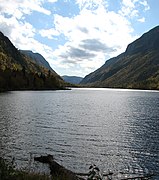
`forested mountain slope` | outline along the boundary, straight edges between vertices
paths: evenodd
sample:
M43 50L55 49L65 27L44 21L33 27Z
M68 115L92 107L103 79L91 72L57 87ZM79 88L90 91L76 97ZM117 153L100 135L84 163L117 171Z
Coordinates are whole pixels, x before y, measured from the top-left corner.
M105 64L94 72L88 75L82 80L81 84L84 84L89 85L95 87L100 87L123 88L128 88L151 89L159 89L159 25L148 32L142 35L141 37L130 44L128 46L125 52L116 57L112 58L109 60L105 62Z
M32 59L35 63L48 69L53 72L54 72L52 68L51 68L49 64L46 60L41 54L37 53L33 53L32 51L28 50L20 50L21 53L27 56Z
M64 88L65 84L65 83L62 78L53 71L47 68L41 66L34 61L29 57L28 56L21 53L12 43L9 39L0 32L0 90L13 90L32 89L36 90L47 89L59 89Z

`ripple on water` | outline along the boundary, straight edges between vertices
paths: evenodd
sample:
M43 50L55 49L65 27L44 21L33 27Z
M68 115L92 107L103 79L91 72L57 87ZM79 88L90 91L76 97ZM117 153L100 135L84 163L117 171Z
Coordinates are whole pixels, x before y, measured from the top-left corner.
M120 173L137 173L135 174L154 173L159 174L159 113L159 99L158 92L132 91L126 91L104 89L101 91L97 89L93 91L87 89L83 90L77 89L70 91L46 91L38 92L28 91L7 93L0 94L0 153L7 158L15 157L16 163L19 167L27 167L30 155L53 154L56 160L63 165L74 171L81 172L86 172L90 164L94 163L98 165L102 171L106 171L110 168L113 172Z

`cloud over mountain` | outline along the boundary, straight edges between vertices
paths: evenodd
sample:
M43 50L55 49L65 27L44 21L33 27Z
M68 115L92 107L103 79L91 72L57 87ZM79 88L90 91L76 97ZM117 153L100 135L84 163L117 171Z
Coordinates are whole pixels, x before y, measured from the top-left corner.
M116 51L112 48L110 48L105 44L101 42L97 39L84 39L86 40L82 40L80 45L79 46L86 50L88 50L98 52L105 52L103 53L107 52L110 53L108 52L112 52Z
M57 72L65 74L80 73L79 75L83 76L101 66L108 58L115 56L124 51L127 45L139 36L134 33L134 28L132 23L146 23L146 18L143 14L150 9L150 7L147 0L122 0L118 1L114 0L77 0L73 1L67 0L63 1L57 0L15 0L13 4L13 0L1 0L4 2L0 4L0 24L1 22L0 30L11 39L15 46L21 49L29 49L34 52L38 52L44 56L49 62L52 67L57 70Z

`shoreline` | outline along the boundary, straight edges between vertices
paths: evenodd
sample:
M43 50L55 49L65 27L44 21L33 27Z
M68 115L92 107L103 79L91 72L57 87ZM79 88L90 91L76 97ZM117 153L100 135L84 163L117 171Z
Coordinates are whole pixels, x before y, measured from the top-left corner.
M8 92L15 91L52 91L65 90L71 90L71 88L67 87L63 87L65 88L55 88L51 89L47 88L37 89L32 89L28 88L27 90L27 88L19 89L0 89L0 93Z
M0 157L0 179L3 180L11 180L9 179L16 180L41 180L86 180L91 175L91 171L90 171L87 173L79 173L71 172L73 171L67 169L63 166L57 163L54 159L52 155L48 155L44 156L34 157L34 161L45 164L48 164L50 169L50 174L51 175L37 172L29 172L29 170L19 170L14 168L13 162L9 162L4 159L5 158ZM153 177L158 177L157 175L153 174L145 174L141 175L137 174L119 174L121 175L120 180L138 180L138 179L142 180L153 179ZM117 179L115 178L119 176L118 175L111 172L106 173L102 174L101 179L101 180L105 177L110 180Z

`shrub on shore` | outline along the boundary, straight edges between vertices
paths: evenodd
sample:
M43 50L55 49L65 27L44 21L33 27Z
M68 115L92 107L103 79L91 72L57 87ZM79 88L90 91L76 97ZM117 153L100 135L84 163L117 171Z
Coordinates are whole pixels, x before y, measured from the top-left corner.
M25 171L16 170L8 163L2 158L0 156L0 180L50 180L50 177L47 175L45 175L34 173L25 172Z

